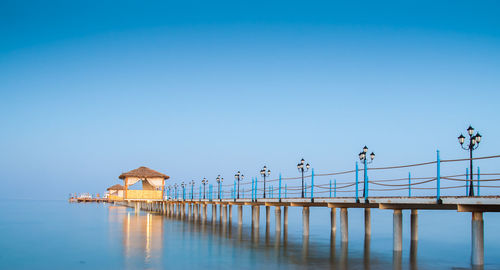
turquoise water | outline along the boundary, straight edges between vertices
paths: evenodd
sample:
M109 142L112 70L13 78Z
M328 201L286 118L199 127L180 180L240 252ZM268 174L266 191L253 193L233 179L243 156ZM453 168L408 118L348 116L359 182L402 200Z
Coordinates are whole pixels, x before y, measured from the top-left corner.
M269 231L265 229L264 208L261 209L261 227L258 235L250 229L250 207L244 207L244 225L241 229L236 226L204 225L144 212L137 214L132 209L106 204L71 204L65 201L0 200L1 215L0 220L0 269L219 269L435 269L470 268L470 214L453 211L419 211L419 242L415 254L410 251L409 230L409 212L404 211L404 249L401 257L392 253L392 212L387 210L372 210L372 238L365 242L363 227L363 210L353 209L349 211L349 246L340 246L340 231L332 245L329 229L329 209L311 208L311 234L308 241L301 238L301 208L289 208L289 225L287 237L277 238L274 232L274 210ZM500 269L500 213L485 214L485 269ZM236 208L233 208L233 222L236 222ZM207 210L210 221L211 208Z

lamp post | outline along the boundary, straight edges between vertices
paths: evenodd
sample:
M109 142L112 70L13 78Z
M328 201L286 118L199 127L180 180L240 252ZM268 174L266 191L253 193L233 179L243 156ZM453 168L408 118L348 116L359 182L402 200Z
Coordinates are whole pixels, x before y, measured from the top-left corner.
M191 200L195 199L194 198L194 189L195 181L193 180L191 180L189 184L191 185Z
M261 176L262 175L264 179L264 189L263 198L266 198L266 176L269 176L271 172L268 168L264 165L263 169L260 172Z
M362 160L364 167L364 181L363 196L365 199L366 200L368 194L367 189L368 189L367 170L367 164L368 164L372 163L374 158L375 158L375 154L372 152L370 155L370 162L367 162L367 156L368 148L369 147L365 146L363 147L363 151L359 153L359 158L361 162Z
M178 185L176 182L174 185L175 193L174 191L175 196L175 199L177 199L177 191Z
M237 199L239 199L239 194L240 180L243 180L244 179L244 175L239 172L241 171L238 171L235 175L235 179L236 179L238 184L237 185Z
M223 181L223 178L218 175L216 179L216 181L218 185L218 199L221 199L221 191L220 186Z
M300 173L301 171L302 179L302 193L301 197L304 198L304 172L306 172L308 171L310 167L309 163L307 163L304 167L305 160L303 159L301 159L300 163L297 164L297 168ZM305 166L305 170L304 168Z
M182 192L182 199L185 200L185 190L186 184L183 182L185 181L181 182Z
M202 181L203 187L203 199L205 199L205 187L208 182L209 181L205 178L204 177Z
M469 136L469 142L468 146L464 146L465 137L461 134L458 138L460 144L462 148L463 149L469 151L470 161L470 171L469 192L468 196L474 196L473 183L473 150L477 149L481 140L482 136L478 133L477 132L474 136L474 128L470 126L469 126L467 130L467 132Z
M173 198L172 193L171 195L172 187L170 184L167 188L168 189L168 193L167 193L170 198L166 198L168 199Z

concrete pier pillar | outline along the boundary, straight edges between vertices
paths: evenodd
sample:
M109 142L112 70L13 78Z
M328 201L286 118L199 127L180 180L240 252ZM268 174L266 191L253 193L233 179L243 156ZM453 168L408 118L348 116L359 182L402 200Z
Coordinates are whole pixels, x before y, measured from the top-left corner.
M288 206L284 206L283 211L283 223L284 229L285 231L288 227Z
M219 222L222 222L223 216L223 208L222 206L224 205L219 205Z
M231 226L232 222L232 211L233 213L232 209L232 205L228 205L228 209L229 213L228 212L229 216L229 223Z
M193 219L192 204L188 204L188 218L189 220Z
M255 221L255 206L252 205L251 208L251 223L252 229L255 225L254 226Z
M167 213L167 203L165 202L163 202L163 214L166 215Z
M270 221L270 206L266 206L265 209L266 207L266 227L269 227Z
M303 236L308 236L309 234L309 207L303 207L302 213L303 217Z
M340 218L341 228L341 242L346 243L348 242L348 209L346 208L341 208Z
M371 237L371 210L370 208L366 208L364 209L364 213L365 231L365 237Z
M483 212L472 212L471 237L471 245L472 243L471 252L471 262L473 266L484 266L484 227Z
M281 208L280 206L276 206L275 209L275 227L276 235L279 235L281 231ZM279 239L278 237L277 239Z
M417 241L418 239L418 214L417 209L412 209L411 212L411 241Z
M402 250L402 210L398 209L394 209L393 220L393 251L397 252L401 252Z
M198 221L200 216L199 211L199 204L195 204L194 207L194 212L195 212L194 216L194 220L197 221Z
M241 226L242 224L243 216L242 218L243 214L243 207L244 206L240 205L238 207L238 225Z
M331 214L330 212L331 218L331 234L334 235L336 234L336 208L331 208Z
M205 223L206 223L207 219L207 206L208 205L204 204L202 206L202 222Z
M259 228L260 218L260 206L256 205L254 206L252 206L252 226L255 228Z
M223 225L227 225L227 205L221 205L222 219L222 223Z
M136 202L135 205L135 213L139 213L140 206L138 202Z
M212 224L215 224L216 222L217 209L217 205L216 204L212 204Z

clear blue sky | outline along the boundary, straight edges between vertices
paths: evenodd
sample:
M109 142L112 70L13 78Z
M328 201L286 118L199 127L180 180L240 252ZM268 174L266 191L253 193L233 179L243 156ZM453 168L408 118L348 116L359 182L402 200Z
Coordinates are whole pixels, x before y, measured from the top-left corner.
M352 169L358 153L366 143L377 155L376 162L378 166L434 160L436 148L447 158L465 157L466 153L459 149L456 138L470 123L482 133L484 141L477 155L499 154L500 46L500 4L496 1L392 1L384 2L362 1L343 3L331 1L74 1L1 1L0 6L0 166L2 182L0 197L40 198L49 197L65 198L69 192L100 192L118 181L119 174L142 165L164 172L175 181L209 178L212 182L219 173L229 180L238 169L248 176L256 176L263 165L289 176L297 176L295 165L303 156L319 172Z

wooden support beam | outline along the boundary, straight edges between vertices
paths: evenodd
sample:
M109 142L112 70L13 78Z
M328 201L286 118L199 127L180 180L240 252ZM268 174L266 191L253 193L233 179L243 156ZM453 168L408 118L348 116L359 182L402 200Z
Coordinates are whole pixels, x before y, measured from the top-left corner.
M457 208L457 211L460 212L500 212L500 205L469 205L459 204Z
M326 205L330 208L378 208L380 204L376 203L329 203Z
M391 210L398 209L412 209L431 210L457 210L457 205L453 204L413 204L407 203L409 204L403 203L380 203L379 206L380 209L387 209Z

